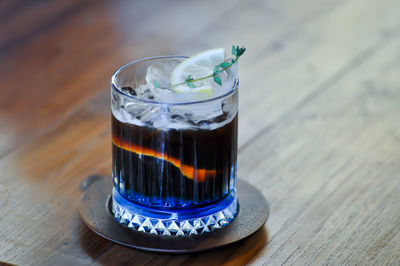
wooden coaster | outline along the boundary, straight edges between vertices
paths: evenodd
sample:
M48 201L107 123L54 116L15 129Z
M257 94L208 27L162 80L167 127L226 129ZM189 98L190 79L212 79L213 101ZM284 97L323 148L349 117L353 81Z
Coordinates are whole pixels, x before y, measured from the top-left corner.
M115 220L110 211L110 195L112 188L112 181L111 177L103 178L94 178L90 176L90 180L84 180L82 188L85 189L79 203L79 213L84 223L93 231L97 234L113 242L129 247L150 251L166 253L192 253L221 247L241 240L251 235L265 225L269 215L269 207L267 202L261 192L244 180L238 179L237 185L237 189L239 204L239 211L235 219L227 226L215 231L201 235L185 236L163 236L135 231L127 228L121 225Z

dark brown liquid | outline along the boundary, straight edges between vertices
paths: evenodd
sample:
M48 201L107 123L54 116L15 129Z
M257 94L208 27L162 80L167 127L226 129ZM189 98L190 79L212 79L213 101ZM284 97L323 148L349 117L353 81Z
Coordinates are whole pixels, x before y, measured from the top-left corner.
M237 114L232 121L221 127L213 130L201 129L172 129L164 131L151 127L133 125L121 122L112 116L112 132L113 142L112 149L114 184L117 190L125 197L134 202L162 207L183 207L195 205L204 205L219 200L230 192L236 181L237 155Z

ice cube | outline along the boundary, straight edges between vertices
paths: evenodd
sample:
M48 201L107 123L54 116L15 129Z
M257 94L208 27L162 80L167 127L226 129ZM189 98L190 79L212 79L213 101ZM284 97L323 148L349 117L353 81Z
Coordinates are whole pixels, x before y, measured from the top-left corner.
M141 125L142 123L137 117L148 108L146 105L135 103L136 102L123 101L120 106L119 108L113 108L112 110L113 114L116 118L122 122L127 122L132 124Z
M121 109L117 111L113 111L114 118L115 116L119 121L132 124L138 125L142 125L142 122L135 117L135 115L131 114L131 113L124 109Z
M123 109L132 116L137 117L139 120L142 115L142 113L146 111L147 108L148 110L148 106L145 105L140 103L132 102L128 102L121 108Z
M151 87L145 84L141 84L143 85L140 85L134 90L136 94L135 96L139 99L148 100L153 100L154 98L153 94L150 88Z
M151 65L147 68L146 79L146 81L147 85L154 86L154 81L156 80L160 88L169 88L170 86L170 79L172 72L177 65L181 62L181 60L169 59L167 60L160 61Z
M157 128L160 129L168 129L168 125L171 123L168 117L167 107L160 105L152 105L140 114L140 118L138 117L143 124L148 126L152 126Z
M180 116L185 117L189 120L194 122L196 124L203 120L207 120L211 118L219 116L223 114L221 106L221 100L216 100L214 101L202 103L198 106L194 105L177 105L169 107L169 111L171 116Z
M173 121L170 119L168 111L166 106L154 106L151 111L146 114L145 115L141 120L141 121L147 125L152 126L158 129L163 130L167 130L171 127L170 126Z
M151 90L155 100L159 102L168 103L189 103L203 100L207 99L208 96L204 94L200 93L190 92L183 92L185 93L179 92L175 92L169 89L165 89L155 88L153 87Z
M142 122L146 123L151 121L155 119L156 115L159 115L160 111L160 106L149 106L149 107L137 116L137 118L141 120Z

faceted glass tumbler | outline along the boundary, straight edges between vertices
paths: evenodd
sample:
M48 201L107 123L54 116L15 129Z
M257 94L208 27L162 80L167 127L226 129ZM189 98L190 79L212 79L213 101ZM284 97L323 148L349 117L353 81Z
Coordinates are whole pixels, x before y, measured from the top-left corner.
M226 93L209 99L176 103L157 100L157 91L150 87L139 92L148 94L145 98L138 95L135 89L146 84L146 70L151 64L172 60L182 60L186 57L176 56L167 56L144 59L130 63L115 71L111 81L112 145L112 170L114 187L112 193L112 212L116 220L122 225L134 230L163 235L189 235L205 233L225 226L234 219L237 213L236 183L237 167L238 101L238 78L234 80L233 85Z

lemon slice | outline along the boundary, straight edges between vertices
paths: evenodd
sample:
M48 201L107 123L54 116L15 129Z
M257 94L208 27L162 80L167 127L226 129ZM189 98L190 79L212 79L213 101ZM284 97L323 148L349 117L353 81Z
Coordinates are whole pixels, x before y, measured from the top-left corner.
M170 81L171 85L178 84L184 82L189 74L194 79L205 77L212 74L215 66L221 63L224 59L225 49L223 48L217 48L198 53L186 59L176 66L173 71L171 75ZM172 86L172 91L179 93L190 92L201 93L211 97L213 92L212 89L212 85L213 79L209 78L203 80L194 82L197 88L192 88L184 84L177 86Z

